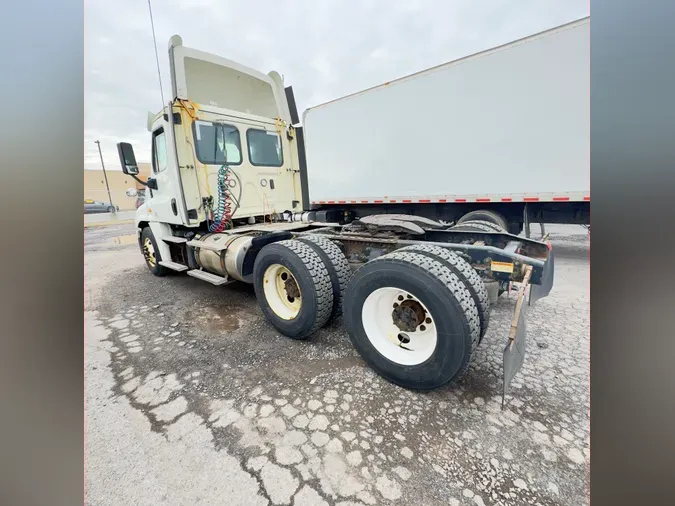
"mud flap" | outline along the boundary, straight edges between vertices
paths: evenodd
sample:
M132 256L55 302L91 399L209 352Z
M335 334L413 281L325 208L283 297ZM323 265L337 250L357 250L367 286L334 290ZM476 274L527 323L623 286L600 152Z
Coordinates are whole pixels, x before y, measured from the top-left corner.
M524 362L526 350L526 319L527 305L522 303L517 305L518 313L514 316L514 320L517 320L515 331L514 340L509 339L503 353L503 385L502 408L504 408L505 398L510 388L512 380L520 370Z
M528 286L532 289L534 285L528 285L532 274L532 269L530 266L525 275L519 291L513 318L509 335L509 340L503 352L503 380L502 409L503 409L506 396L510 388L512 380L520 370L524 362L526 349L526 312L527 304L524 304Z
M531 285L530 289L529 306L533 305L536 301L549 295L553 285L554 277L554 255L553 250L550 250L545 264L541 276L540 284L536 285Z

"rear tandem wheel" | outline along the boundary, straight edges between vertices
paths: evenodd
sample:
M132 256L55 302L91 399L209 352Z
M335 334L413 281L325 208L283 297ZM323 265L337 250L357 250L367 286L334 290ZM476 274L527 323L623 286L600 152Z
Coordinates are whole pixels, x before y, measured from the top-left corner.
M322 259L316 251L306 244L297 240L286 240L266 245L258 254L254 263L253 282L257 299L263 313L270 323L281 333L294 339L306 339L328 321L333 307L333 291L328 270Z
M476 304L466 286L458 276L437 259L420 253L399 250L366 263L351 279L345 296L344 309L345 322L351 341L361 356L375 371L386 379L405 388L427 390L439 387L458 378L466 371L480 336Z

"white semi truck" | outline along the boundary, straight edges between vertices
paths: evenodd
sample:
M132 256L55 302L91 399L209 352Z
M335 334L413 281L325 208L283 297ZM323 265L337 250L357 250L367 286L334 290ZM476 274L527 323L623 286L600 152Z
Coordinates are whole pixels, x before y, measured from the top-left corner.
M307 339L330 320L341 315L353 345L368 364L383 377L408 389L434 389L460 377L489 326L490 307L499 292L517 286L519 295L504 350L504 394L525 359L525 308L551 291L555 261L549 243L515 235L531 218L582 224L588 215L587 165L588 135L587 57L588 18L497 48L307 110L301 126L292 91L277 72L264 74L227 59L183 46L180 36L173 36L168 43L173 97L162 111L147 117L152 146L152 177L146 181L146 200L135 213L139 244L149 270L156 276L179 272L219 286L235 281L252 283L263 314L279 332L293 339ZM139 171L131 144L117 144L124 173L137 177Z

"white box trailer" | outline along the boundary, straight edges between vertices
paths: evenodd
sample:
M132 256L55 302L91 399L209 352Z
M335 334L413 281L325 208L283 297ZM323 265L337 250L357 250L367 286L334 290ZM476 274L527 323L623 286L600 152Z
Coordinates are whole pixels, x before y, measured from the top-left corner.
M457 60L308 109L303 116L310 199L314 206L363 204L440 203L474 204L473 208L484 208L490 204L517 204L496 209L510 221L519 221L524 202L556 202L544 216L534 210L531 214L535 221L587 223L587 208L572 204L590 202L589 166L590 146L590 18L585 18L496 48ZM456 218L466 212L467 204L450 213Z

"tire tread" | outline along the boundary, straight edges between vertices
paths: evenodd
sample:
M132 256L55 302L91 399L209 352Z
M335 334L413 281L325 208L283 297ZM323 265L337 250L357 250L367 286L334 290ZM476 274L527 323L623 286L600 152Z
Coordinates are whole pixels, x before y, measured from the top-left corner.
M508 221L499 213L486 209L478 209L480 210L471 211L460 218L458 224L470 221L486 221L497 225L504 230L508 230Z
M428 244L420 244L405 247L397 251L414 251L440 259L449 268L461 278L471 294L478 311L480 323L480 343L488 330L490 317L490 304L487 289L480 276L470 263L451 250L445 247Z
M329 319L333 319L339 317L342 313L342 309L345 292L351 276L351 269L346 258L338 246L327 238L317 234L298 236L298 240L307 244L311 247L320 249L325 254L324 263L327 258L331 266L327 266L332 279L331 280L333 291L333 305L332 312Z
M455 230L462 231L460 230L473 231L494 232L498 232L504 230L499 227L499 230L496 230L494 224L490 224L490 225L482 223L478 221L466 221L458 224L450 228L450 230Z
M316 317L313 326L303 335L308 337L324 325L330 317L333 306L333 296L332 285L328 270L318 253L308 245L298 240L291 239L272 243L285 247L294 253L302 262L307 269L312 279L316 293L317 305Z

